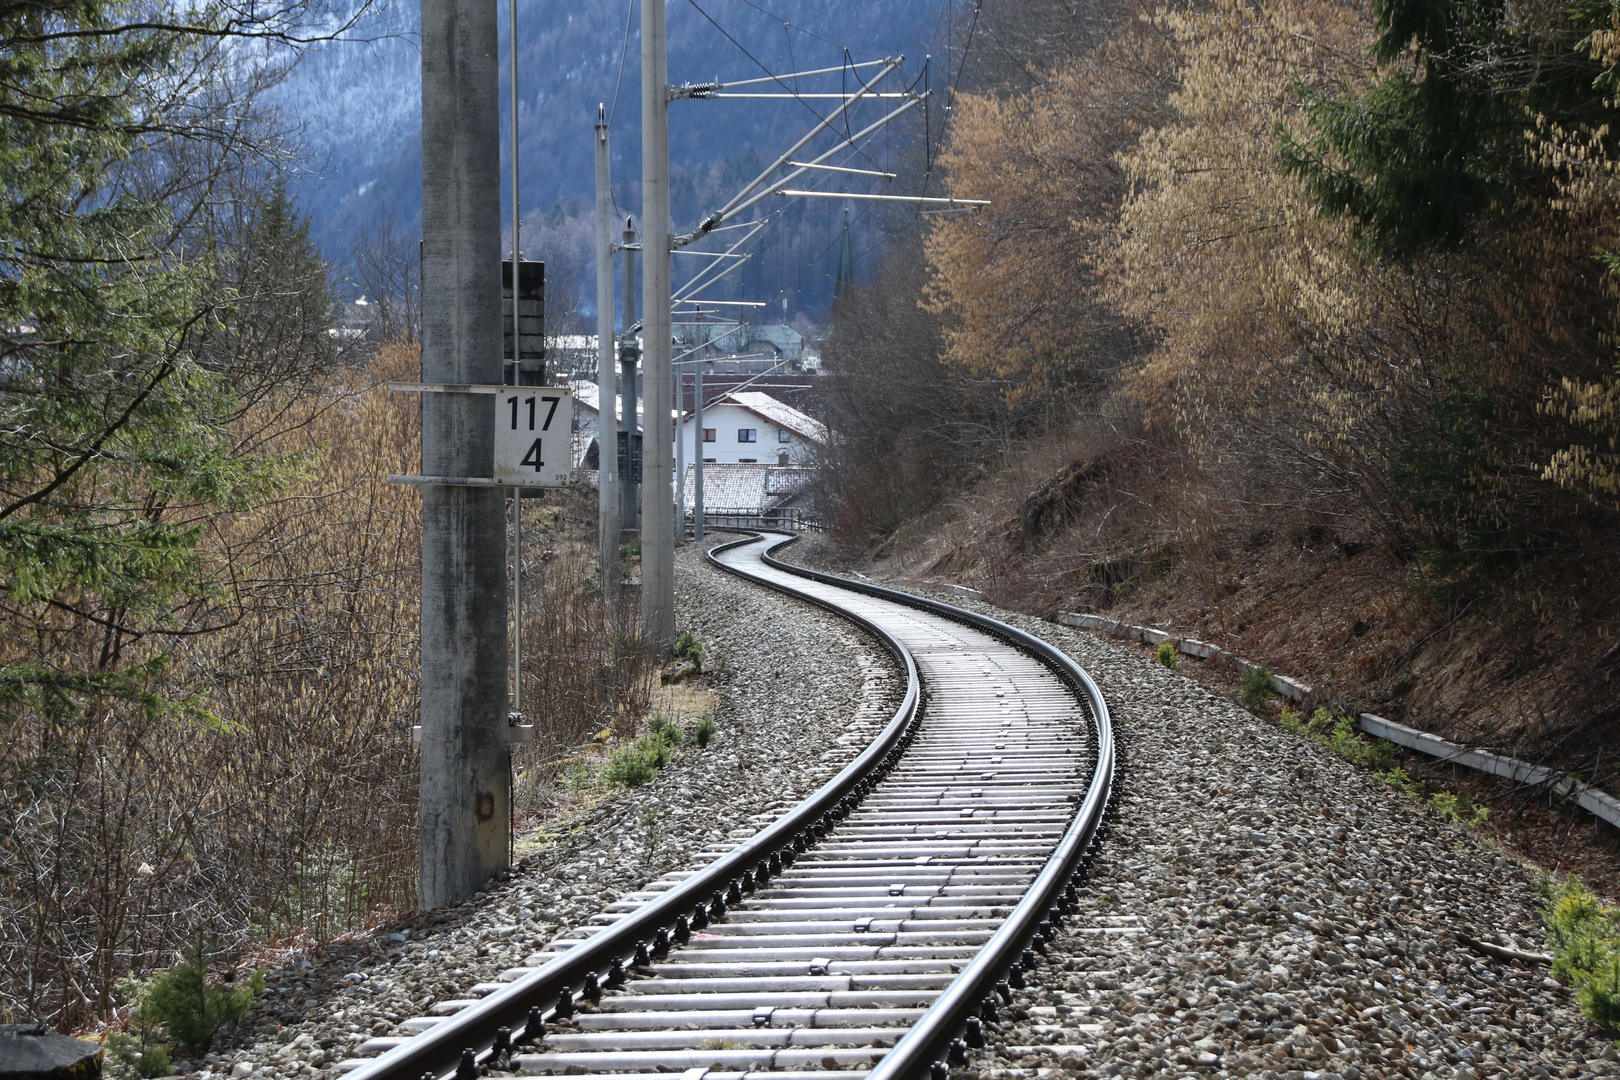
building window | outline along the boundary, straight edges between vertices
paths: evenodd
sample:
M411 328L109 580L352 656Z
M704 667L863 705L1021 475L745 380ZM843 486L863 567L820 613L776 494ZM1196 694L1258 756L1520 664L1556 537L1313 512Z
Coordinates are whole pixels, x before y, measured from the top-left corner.
M755 443L757 440L757 429L738 429L738 443Z
M707 464L712 464L717 463L717 458L703 458L703 462Z
M791 435L789 431L785 429L778 429L778 439L779 443L786 444L791 442Z
M757 459L743 459L739 458L739 463L749 463L747 464L757 463Z
M790 463L788 453L784 451L779 453L777 465L781 466L788 466Z
M717 441L717 429L711 428L704 428L702 431L702 441L706 443L713 443Z

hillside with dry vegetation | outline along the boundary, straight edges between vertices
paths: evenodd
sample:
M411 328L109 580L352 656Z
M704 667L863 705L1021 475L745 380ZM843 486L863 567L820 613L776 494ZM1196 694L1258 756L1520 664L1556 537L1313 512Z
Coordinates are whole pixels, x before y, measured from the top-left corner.
M1208 639L1305 680L1341 711L1361 709L1572 768L1620 789L1620 683L1620 371L1617 366L1615 62L1620 18L1609 6L1514 8L1401 0L1211 0L1178 5L986 6L975 87L956 97L941 169L953 195L992 200L983 210L896 223L900 249L868 284L842 297L827 355L833 383L836 530L849 557L877 560L887 573L967 584L1013 609L1102 612Z
M0 792L13 807L0 848L0 1013L53 1017L63 1025L84 1025L129 1003L120 980L159 967L201 942L230 958L311 946L415 907L417 770L410 728L417 721L420 495L411 487L386 483L387 472L413 472L419 459L419 413L415 401L386 387L420 370L416 346L395 342L358 367L335 367L290 401L267 401L239 422L261 450L309 463L281 495L245 512L200 514L198 549L224 581L184 624L175 619L125 643L122 664L142 673L139 699L83 683L73 695L14 697L0 749ZM566 490L525 505L526 696L548 702L538 739L516 753L519 814L543 814L562 782L555 748L576 746L607 723L632 726L647 707L653 668L608 617L595 576L594 494ZM96 671L106 634L61 624L21 634L27 610L12 610L4 650L14 673L49 628L58 665Z

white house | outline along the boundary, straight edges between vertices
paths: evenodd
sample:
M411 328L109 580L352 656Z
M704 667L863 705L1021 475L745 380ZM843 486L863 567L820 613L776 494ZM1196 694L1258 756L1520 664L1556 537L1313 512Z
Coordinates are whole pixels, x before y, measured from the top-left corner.
M767 464L777 466L813 466L817 450L827 442L826 428L821 422L765 393L754 391L738 391L705 405L701 434L691 413L683 417L681 431L683 461L696 462L700 445L704 463L729 464Z
M729 467L705 472L706 506L733 513L758 512L765 508L790 504L814 474L816 452L827 440L825 425L766 393L743 391L725 395L704 407L702 441L693 414L687 413L681 426L687 475L681 493L689 508L693 497L695 448L701 444L705 464ZM575 465L586 482L593 482L599 459L597 436L602 416L595 382L573 381ZM637 400L637 430L641 430L643 402ZM617 425L619 409L615 407L612 420Z

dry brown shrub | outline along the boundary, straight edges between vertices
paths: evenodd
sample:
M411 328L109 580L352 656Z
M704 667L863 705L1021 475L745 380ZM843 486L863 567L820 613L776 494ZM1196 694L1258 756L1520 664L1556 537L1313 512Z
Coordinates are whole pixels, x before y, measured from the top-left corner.
M171 962L175 949L207 932L229 947L253 936L324 936L413 901L415 779L409 732L415 709L416 571L420 547L416 494L384 483L385 473L413 470L419 453L414 405L378 385L413 371L414 353L386 348L369 371L338 373L314 396L262 404L278 421L263 449L319 453L307 480L294 493L252 514L212 519L206 548L229 571L225 629L173 642L162 689L172 697L198 695L215 720L181 718L102 699L83 709L21 709L0 746L0 781L11 816L0 852L0 1010L72 1026L109 1012L122 975ZM135 661L156 656L161 645L148 639L125 649Z
M161 689L173 697L199 696L208 713L191 719L102 700L85 709L22 709L0 739L0 1015L79 1027L110 1013L121 977L172 963L178 949L206 934L226 949L315 943L415 906L418 775L410 728L418 721L420 493L385 476L417 471L420 462L419 403L385 385L420 372L415 346L385 346L365 370L338 372L313 395L264 403L277 419L275 433L254 432L265 451L314 454L307 479L294 492L254 513L211 520L208 547L232 582L223 629L174 642ZM627 611L607 612L595 577L594 492L567 491L525 502L525 700L539 737L516 755L529 808L543 804L560 753L618 714L644 712L655 670L628 630ZM146 640L125 649L134 662L156 655L159 645Z
M1620 506L1620 367L1594 377L1563 377L1546 391L1541 411L1568 422L1577 440L1555 450L1544 470L1545 477L1566 487L1586 492L1612 506ZM1620 219L1620 159L1613 154L1611 133L1606 126L1594 130L1568 131L1543 120L1532 140L1539 162L1553 174L1559 190L1553 208L1579 218L1596 214L1611 222ZM1592 56L1612 65L1620 61L1620 30L1592 34ZM1611 255L1604 260L1611 275L1620 270L1620 263ZM1607 344L1620 345L1612 335Z
M831 524L843 542L862 547L892 532L900 522L926 509L946 484L960 480L984 457L984 448L1003 438L1010 419L995 385L966 376L940 359L939 320L916 303L925 275L919 234L906 234L885 259L874 285L856 285L843 292L835 306L835 331L824 344L824 402L828 423L837 434L822 456L825 489L836 507Z
M420 531L420 496L414 488L386 483L387 474L415 472L420 458L419 415L411 396L388 391L386 382L415 377L419 363L413 346L385 346L365 371L342 373L308 409L308 421L280 436L281 448L319 451L320 463L303 489L247 518L218 522L218 548L228 556L241 595L242 621L229 632L204 638L177 654L177 671L240 735L221 741L215 773L224 815L232 819L239 839L219 847L220 860L242 860L238 874L250 920L272 935L303 931L319 940L386 908L407 909L414 903L415 760L409 735L417 710Z
M1112 295L1121 307L1151 329L1159 347L1127 380L1123 392L1145 410L1150 422L1177 427L1195 449L1217 457L1246 435L1341 444L1357 439L1362 389L1321 379L1301 337L1333 344L1375 322L1364 267L1351 249L1342 224L1323 222L1296 182L1283 174L1276 152L1276 127L1299 124L1297 86L1338 90L1371 73L1358 56L1367 31L1364 14L1344 4L1325 2L1243 4L1225 0L1203 10L1159 16L1178 52L1180 85L1170 99L1175 118L1151 131L1123 158L1133 185L1124 205L1113 257ZM1297 431L1279 430L1292 416L1302 419ZM1242 418L1237 433L1233 429L1224 413Z
M1556 213L1529 203L1471 247L1404 265L1371 258L1354 245L1344 222L1325 220L1278 159L1278 131L1306 138L1300 88L1332 94L1358 90L1375 73L1363 57L1370 32L1365 9L1329 0L1277 0L1251 5L1224 0L1209 8L1160 16L1174 40L1181 65L1174 120L1144 135L1125 160L1133 181L1117 237L1110 295L1156 339L1157 347L1121 388L1153 421L1181 433L1207 469L1265 478L1294 509L1325 520L1341 535L1380 539L1405 558L1423 550L1472 549L1474 565L1507 548L1552 550L1591 527L1570 500L1545 481L1556 451L1568 445L1569 425L1541 402L1596 397L1589 380L1613 363L1604 339L1614 320L1590 254L1606 233L1600 214ZM1548 386L1562 377L1570 389L1549 399Z
M945 317L945 360L974 376L1002 380L1009 401L1071 397L1077 389L1097 391L1135 349L1128 322L1103 299L1096 267L1099 243L1106 241L1128 181L1116 157L1162 114L1170 69L1161 36L1146 24L1132 21L1110 42L1057 68L1026 93L962 94L954 106L948 147L941 157L954 197L990 200L991 205L969 213L937 218L925 245L931 276L925 295L927 308Z
M596 489L580 486L547 493L543 499L524 499L524 708L527 723L535 724L537 739L516 748L513 759L518 781L515 803L520 818L542 815L555 803L560 771L579 745L606 726L623 735L639 733L639 723L650 707L659 669L652 655L639 647L639 598L630 594L613 604L604 604L599 581L595 533L597 505Z

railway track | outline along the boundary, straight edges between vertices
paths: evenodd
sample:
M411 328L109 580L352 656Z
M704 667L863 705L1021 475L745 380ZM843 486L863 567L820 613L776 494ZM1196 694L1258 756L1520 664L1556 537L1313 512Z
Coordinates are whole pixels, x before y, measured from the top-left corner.
M351 1080L470 1080L481 1072L599 1076L622 1080L735 1080L766 1072L775 1080L939 1080L985 1041L985 1027L1032 967L1073 904L1074 890L1104 825L1114 770L1113 736L1105 704L1089 677L1062 654L1017 629L946 605L788 566L767 554L793 538L768 533L716 548L708 558L720 568L828 608L866 627L888 647L907 676L907 695L891 721L869 747L820 790L739 845L704 852L692 869L670 875L608 907L579 940L558 942L517 969L402 1024L400 1035L370 1040L364 1048L381 1056L345 1062Z

